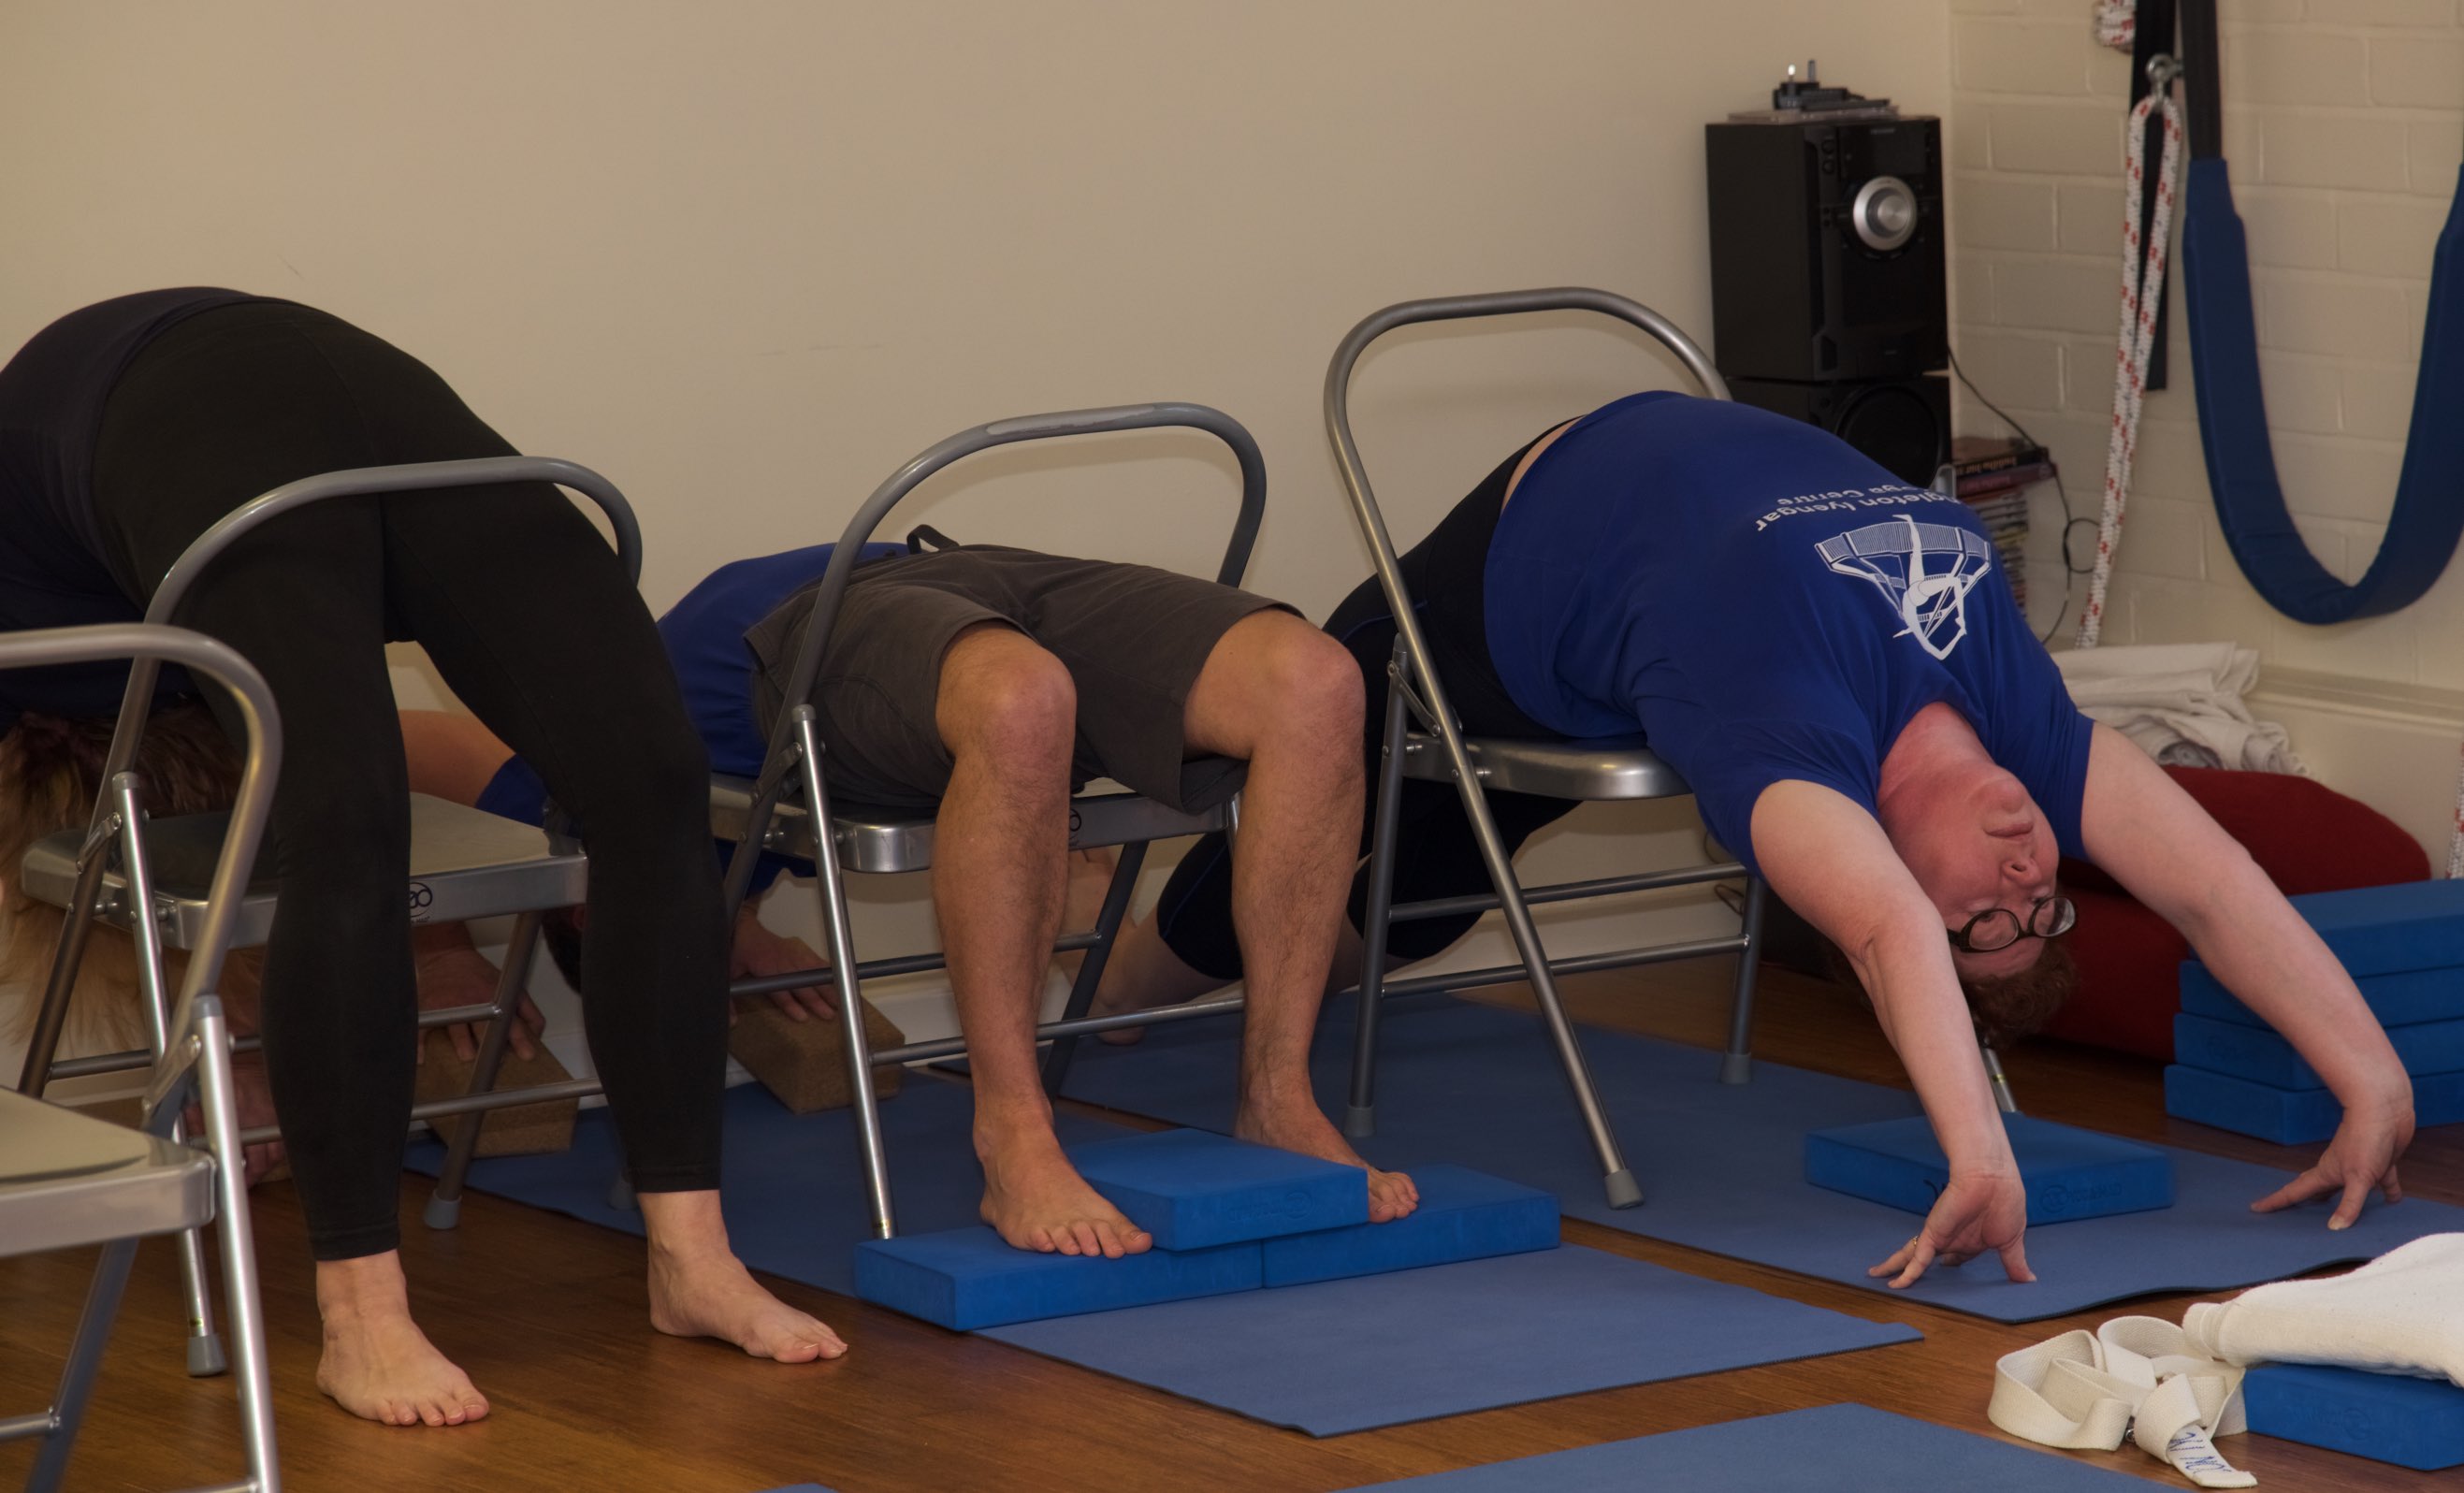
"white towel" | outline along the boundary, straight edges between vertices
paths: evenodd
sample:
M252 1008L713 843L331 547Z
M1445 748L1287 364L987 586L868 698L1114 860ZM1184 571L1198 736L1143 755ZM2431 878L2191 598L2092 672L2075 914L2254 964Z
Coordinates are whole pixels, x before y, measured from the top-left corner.
M2160 761L2178 765L2237 768L2308 776L2280 723L2255 720L2242 697L2257 682L2257 653L2227 643L2094 648L2053 653L2075 703L2090 717L2118 730Z
M2227 1302L2194 1304L2185 1315L2184 1331L2191 1350L2233 1365L2277 1362L2321 1363L2449 1380L2464 1388L2464 1232L2427 1236L2342 1276L2258 1285Z

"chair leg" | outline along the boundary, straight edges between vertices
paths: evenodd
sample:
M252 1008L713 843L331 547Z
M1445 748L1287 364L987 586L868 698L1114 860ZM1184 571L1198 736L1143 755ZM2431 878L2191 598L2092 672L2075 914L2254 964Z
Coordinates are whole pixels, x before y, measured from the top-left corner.
M53 1428L43 1437L27 1486L31 1493L50 1493L60 1486L133 1263L138 1240L119 1240L103 1247L52 1409Z
M254 1493L278 1493L279 1482L265 1322L257 1284L251 1216L238 1132L236 1096L231 1084L228 1022L218 999L208 998L201 1002L194 1026L202 1048L198 1063L200 1100L209 1148L215 1157L216 1226L223 1257L224 1292L236 1368L234 1376L245 1450Z
M1363 944L1351 1090L1343 1127L1348 1137L1364 1138L1375 1134L1376 1035L1382 994L1393 897L1393 877L1402 782L1402 757L1408 720L1398 683L1403 650L1399 638L1390 667L1382 757L1374 812L1369 894L1362 933Z
M543 925L545 912L534 910L518 916L492 1000L492 1017L482 1038L467 1095L475 1096L490 1092L496 1079ZM436 1186L424 1211L423 1219L430 1229L447 1230L457 1225L463 1190L487 1110L466 1111L452 1137Z
M1751 1079L1750 1035L1760 954L1759 946L1769 889L1759 876L1749 878L1740 932L1741 944L1734 988L1728 1045L1721 1065L1721 1083L1741 1086Z
M1146 841L1121 845L1121 855L1098 914L1094 932L1098 940L1087 949L1063 1013L1064 1020L1072 1021L1086 1017L1111 953L1148 848ZM1074 1034L1054 1038L1045 1056L1042 1080L1047 1096L1059 1098L1080 1039Z
M1987 1072L1990 1087L2000 1111L2005 1114L2014 1114L2020 1112L2015 1097L1996 1050L1980 1041L1980 1054Z
M192 1377L212 1377L228 1370L228 1353L216 1327L201 1234L192 1228L176 1236L187 1324L187 1369ZM141 800L142 787L136 774L124 772L114 777L106 790L130 908L147 909L153 907L153 886L143 836L147 821ZM146 1016L150 1051L159 1064L172 1037L168 1027L173 1003L159 932L149 920L136 920L131 935L140 1002ZM175 1116L168 1137L176 1143L186 1140L185 1122Z
M815 833L817 883L835 993L843 1026L845 1054L848 1065L850 1108L856 1120L875 1238L889 1239L895 1234L894 1209L865 1029L850 919L846 901L843 868L837 864L834 829L820 761L821 749L813 708L806 702L796 707L792 722L805 795Z
M1557 1052L1602 1172L1605 1197L1611 1208L1632 1207L1643 1201L1639 1182L1624 1159L1559 993L1543 946L1474 770L1452 719L1441 718L1438 724L1455 772L1457 786L1507 921L1529 978L1540 1012Z

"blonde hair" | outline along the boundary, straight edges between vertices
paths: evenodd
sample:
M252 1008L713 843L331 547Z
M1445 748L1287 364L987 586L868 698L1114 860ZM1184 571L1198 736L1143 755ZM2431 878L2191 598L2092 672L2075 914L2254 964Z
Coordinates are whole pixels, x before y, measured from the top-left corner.
M83 829L98 795L113 721L28 713L0 740L0 1033L22 1044L32 1030L63 924L63 911L26 896L17 870L33 844L60 830ZM143 801L149 816L169 816L228 808L236 791L240 757L202 704L186 702L156 712L133 765L144 783ZM69 1006L60 1050L62 1056L125 1050L145 1045L146 1021L138 1001L135 946L125 934L99 927L90 933ZM253 962L232 958L224 983L253 993ZM175 980L186 960L174 952L167 962Z

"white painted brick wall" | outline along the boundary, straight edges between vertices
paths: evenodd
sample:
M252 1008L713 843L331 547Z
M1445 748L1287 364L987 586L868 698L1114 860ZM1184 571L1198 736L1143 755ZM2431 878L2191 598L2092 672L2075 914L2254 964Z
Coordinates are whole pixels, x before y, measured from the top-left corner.
M2408 432L2430 253L2464 162L2464 4L2456 0L2222 0L2227 150L2255 270L2264 392L2288 503L2322 564L2347 581L2366 569L2383 535ZM1954 339L1969 375L2057 453L2076 514L2093 517L2101 494L2113 382L2126 55L2093 45L2088 0L1948 0L1954 95L1948 116ZM2464 689L2464 566L2455 567L2421 604L2395 616L2330 628L2304 627L2274 613L2240 576L2213 513L2198 440L2181 307L2173 307L2171 386L2147 400L2129 521L2108 604L2104 636L2111 643L2238 639L2278 667L2340 671L2369 679ZM2060 507L2049 490L2036 495L2029 571L2035 621L2047 626L2061 597ZM1960 428L1993 433L2000 423L1962 390ZM2058 644L2075 625L2080 583Z

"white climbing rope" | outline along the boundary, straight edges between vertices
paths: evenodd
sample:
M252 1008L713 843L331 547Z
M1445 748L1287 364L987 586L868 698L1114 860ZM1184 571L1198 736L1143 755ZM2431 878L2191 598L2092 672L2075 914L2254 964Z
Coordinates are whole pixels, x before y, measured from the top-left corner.
M2184 132L2172 84L2177 72L2169 58L2159 57L2151 67L2150 89L2129 114L2126 135L2120 324L2112 417L2095 561L2075 646L2085 649L2098 644L2111 570L2123 525L2145 388L2146 365L2152 354L2165 278L2171 219L2177 194ZM2151 114L2162 118L2163 137L2154 203L2144 242L2138 219L2145 173L2145 138Z

